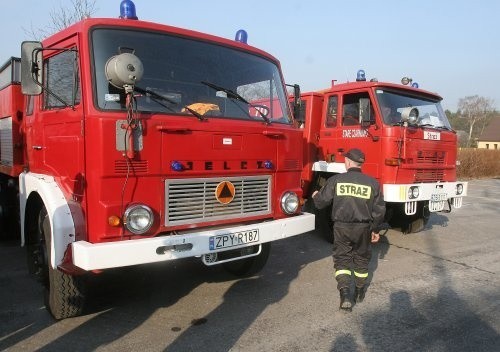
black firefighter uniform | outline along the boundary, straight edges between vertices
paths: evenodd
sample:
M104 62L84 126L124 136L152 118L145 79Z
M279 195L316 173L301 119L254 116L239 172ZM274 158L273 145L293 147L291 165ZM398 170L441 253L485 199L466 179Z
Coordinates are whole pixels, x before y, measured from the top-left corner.
M360 168L352 167L345 173L336 175L330 178L325 185L313 198L316 207L320 209L332 204L332 212L331 216L334 223L334 239L333 254L336 279L338 283L338 289L349 288L351 280L351 267L354 272L356 287L364 287L368 274L368 266L371 256L371 231L377 232L384 219L385 211L385 204L380 189L379 183L372 177L362 173Z

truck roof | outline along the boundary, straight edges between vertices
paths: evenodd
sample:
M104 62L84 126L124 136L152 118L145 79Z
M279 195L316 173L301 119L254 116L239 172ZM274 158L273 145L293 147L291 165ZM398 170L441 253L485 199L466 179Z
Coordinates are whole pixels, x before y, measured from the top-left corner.
M423 95L431 99L436 100L442 100L442 98L439 94L421 89L412 87L407 85L386 82L370 81L356 81L354 82L350 82L335 84L329 88L317 91L317 92L322 94L343 91L372 88L387 88L395 90L400 90L406 91L411 94L417 94L421 96Z
M147 21L115 18L89 18L78 22L50 36L43 40L44 47L55 46L59 42L76 33L80 33L84 35L88 32L91 27L124 27L161 32L166 32L171 34L196 40L204 40L209 41L226 46L236 48L262 56L275 62L279 65L279 62L276 57L262 50L247 44L221 37L209 34L167 25Z

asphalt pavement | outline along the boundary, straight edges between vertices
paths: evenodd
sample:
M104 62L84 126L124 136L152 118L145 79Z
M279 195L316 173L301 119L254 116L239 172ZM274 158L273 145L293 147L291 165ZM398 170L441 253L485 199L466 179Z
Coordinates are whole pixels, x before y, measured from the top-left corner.
M424 231L406 236L391 229L373 249L373 257L370 264L371 282L364 302L354 306L352 313L338 311L339 300L333 273L330 245L316 232L274 242L269 262L261 273L251 278L238 279L227 274L219 267L206 267L198 260L186 260L107 271L91 280L90 301L83 316L59 321L54 321L44 308L42 290L27 273L24 249L16 241L0 242L0 350L19 351L337 351L500 351L500 179L470 180L469 194L461 208L448 213L433 214Z

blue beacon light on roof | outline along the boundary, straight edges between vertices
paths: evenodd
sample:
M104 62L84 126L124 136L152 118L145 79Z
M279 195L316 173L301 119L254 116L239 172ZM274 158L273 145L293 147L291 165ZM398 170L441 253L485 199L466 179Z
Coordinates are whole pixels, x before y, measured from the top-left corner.
M120 15L119 17L123 19L128 19L137 20L135 4L130 0L123 0L120 4Z
M237 31L235 37L235 41L240 42L247 45L248 35L246 31L242 29L241 29Z
M356 81L366 81L365 71L361 69L357 71L357 74Z

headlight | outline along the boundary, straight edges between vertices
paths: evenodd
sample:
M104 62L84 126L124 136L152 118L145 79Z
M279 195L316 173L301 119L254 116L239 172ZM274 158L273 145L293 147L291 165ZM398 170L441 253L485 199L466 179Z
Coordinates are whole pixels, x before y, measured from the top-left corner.
M463 193L463 185L461 184L457 184L456 187L456 194L459 195Z
M282 211L286 214L290 215L295 213L297 210L299 206L299 198L296 193L292 192L287 192L282 196L281 201L281 205Z
M151 227L154 219L152 209L145 205L132 205L126 209L124 216L124 223L128 231L129 231L135 234L142 234L148 231Z
M418 186L413 186L408 189L408 197L409 199L413 199L418 198L419 194L419 190Z

